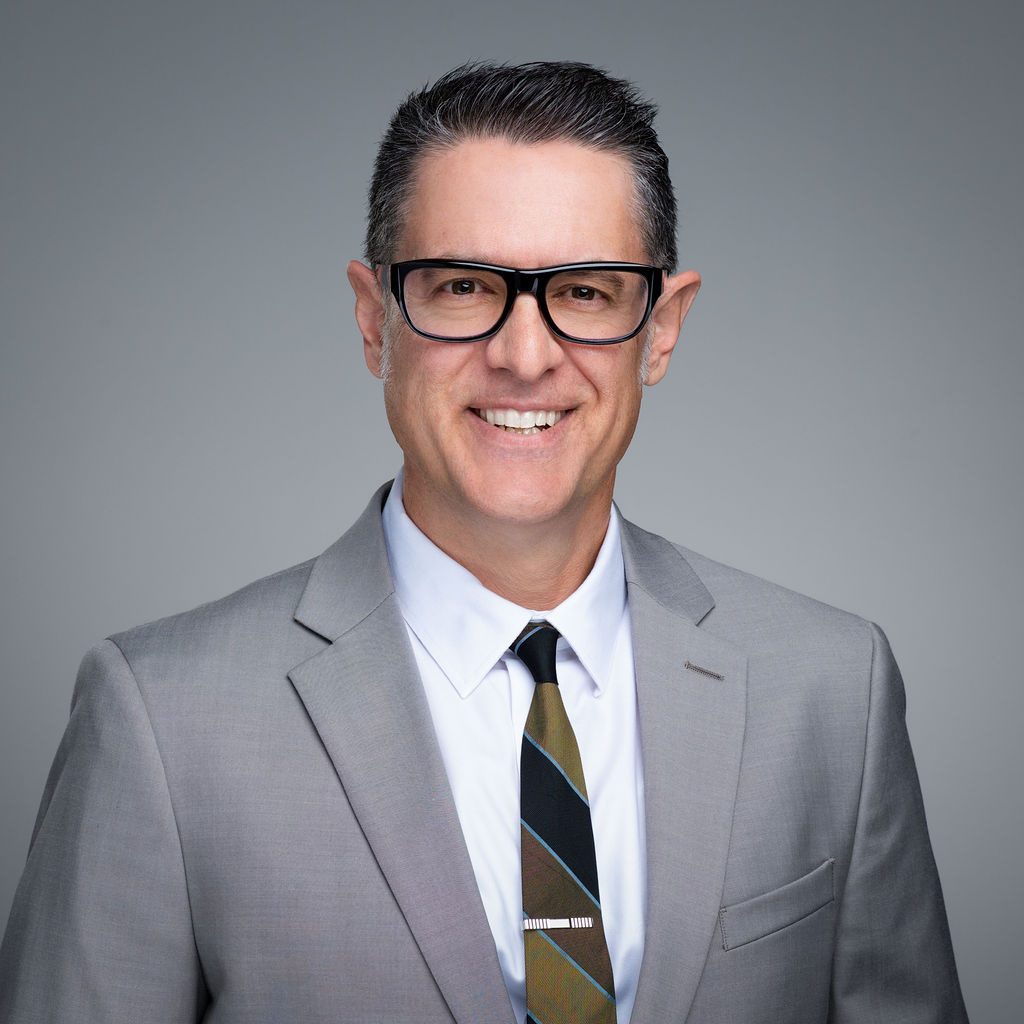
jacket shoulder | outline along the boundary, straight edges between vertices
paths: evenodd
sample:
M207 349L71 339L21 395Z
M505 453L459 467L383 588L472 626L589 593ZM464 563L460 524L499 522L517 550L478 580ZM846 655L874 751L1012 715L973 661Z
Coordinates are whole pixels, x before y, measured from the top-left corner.
M268 644L287 645L288 634L309 637L309 631L293 620L293 615L316 559L312 558L253 581L226 595L191 608L110 635L108 639L115 643L136 673L153 662L170 658L194 662L210 658L223 658L233 651L266 650Z
M850 654L862 662L865 657L870 660L875 631L882 633L877 625L860 614L830 604L772 581L708 557L680 544L670 542L672 547L698 575L713 597L714 606L700 626L751 650L766 651L782 648L791 652L801 648L824 655Z

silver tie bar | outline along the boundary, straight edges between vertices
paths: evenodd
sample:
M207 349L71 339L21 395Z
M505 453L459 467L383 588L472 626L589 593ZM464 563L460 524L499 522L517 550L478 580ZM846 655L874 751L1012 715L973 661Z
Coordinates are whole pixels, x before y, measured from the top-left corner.
M593 917L570 917L568 918L526 918L523 922L523 931L530 930L577 929L593 927Z

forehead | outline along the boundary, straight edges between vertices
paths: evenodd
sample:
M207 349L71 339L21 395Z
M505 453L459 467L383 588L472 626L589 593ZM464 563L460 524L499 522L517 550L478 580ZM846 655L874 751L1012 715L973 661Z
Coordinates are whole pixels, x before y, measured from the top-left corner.
M633 177L627 158L564 141L525 145L496 138L466 140L451 148L428 153L418 162L397 259L448 257L528 267L593 260L646 261L636 219Z

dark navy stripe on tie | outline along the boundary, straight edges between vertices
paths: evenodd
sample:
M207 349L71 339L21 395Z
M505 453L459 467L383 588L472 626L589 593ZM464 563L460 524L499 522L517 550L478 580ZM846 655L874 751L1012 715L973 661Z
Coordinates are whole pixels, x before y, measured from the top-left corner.
M589 808L558 768L531 743L523 743L521 772L531 785L523 790L521 801L521 814L523 819L566 865L595 898L599 901L598 877L592 827Z

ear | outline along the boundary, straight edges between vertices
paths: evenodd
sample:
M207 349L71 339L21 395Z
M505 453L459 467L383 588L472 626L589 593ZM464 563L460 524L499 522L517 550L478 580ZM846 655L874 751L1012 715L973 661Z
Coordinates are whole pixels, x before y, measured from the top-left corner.
M374 270L357 260L351 260L347 267L347 276L355 295L355 317L363 339L365 361L371 373L380 378L380 358L383 333L384 309L378 276Z
M676 345L683 322L701 285L701 276L693 270L681 272L665 280L663 290L652 314L654 333L648 362L647 385L654 385L664 377L673 351Z

